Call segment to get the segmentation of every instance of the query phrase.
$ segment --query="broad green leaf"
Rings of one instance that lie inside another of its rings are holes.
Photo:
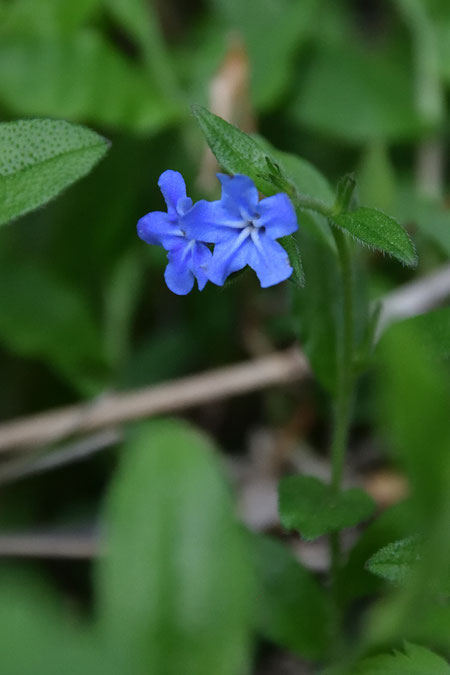
[[[314,539],[324,534],[355,526],[372,515],[375,508],[375,504],[368,494],[357,488],[353,488],[336,495],[330,486],[311,476],[290,476],[282,479],[279,485],[279,505],[280,519],[284,528],[297,530],[306,539]]]
[[[140,673],[157,673],[163,675],[237,675],[246,664],[253,607],[252,578],[250,552],[243,532],[235,519],[229,491],[221,474],[220,463],[207,439],[184,423],[171,420],[163,420],[140,426],[125,447],[122,462],[110,493],[106,512],[108,553],[101,562],[97,573],[100,590],[100,621],[110,653],[121,675]]]
[[[369,247],[389,254],[408,266],[415,266],[417,262],[417,256],[413,245],[408,235],[402,226],[393,218],[376,209],[361,207],[351,211],[333,217],[333,222],[361,243]]]
[[[412,68],[397,57],[352,47],[339,46],[321,48],[311,65],[293,107],[293,115],[303,124],[316,131],[354,143],[363,143],[376,140],[395,140],[416,138],[421,132],[422,123],[415,110],[412,72]]]
[[[108,371],[104,356],[101,335],[84,297],[77,289],[67,285],[59,278],[47,272],[43,266],[39,266],[29,261],[25,262],[9,261],[2,255],[0,267],[0,287],[3,300],[0,304],[0,341],[12,351],[22,356],[41,359],[63,375],[84,393],[92,394],[97,393],[105,384]]]
[[[92,28],[83,28],[70,35],[59,35],[46,39],[37,36],[25,37],[13,33],[4,37],[0,43],[0,102],[14,115],[49,116],[78,121],[87,119],[99,125],[149,134],[166,127],[179,117],[180,109],[163,94],[155,82],[151,81],[144,68],[126,58],[103,37],[100,32]]]
[[[208,144],[222,167],[231,174],[243,174],[252,178],[259,190],[268,196],[289,189],[289,182],[277,163],[263,148],[256,140],[229,123],[200,106],[194,104],[192,111],[198,122]]]
[[[329,608],[326,595],[312,574],[299,563],[285,545],[271,538],[263,536],[256,536],[252,538],[257,576],[260,584],[258,595],[258,626],[263,636],[278,645],[311,660],[323,660],[328,649],[330,638],[330,621]]]
[[[371,572],[398,585],[405,583],[411,573],[412,568],[421,558],[421,550],[423,546],[419,537],[409,537],[404,539],[393,542],[382,548],[369,559],[366,564],[366,568]]]
[[[89,129],[61,120],[35,119],[37,120],[22,120],[0,124],[0,224],[8,222],[50,200],[66,187],[86,174],[105,153],[108,148],[108,141]]]
[[[433,652],[422,646],[406,643],[404,648],[404,652],[397,651],[392,654],[380,655],[366,659],[359,664],[356,669],[352,670],[351,675],[450,675],[450,666],[448,662]]]

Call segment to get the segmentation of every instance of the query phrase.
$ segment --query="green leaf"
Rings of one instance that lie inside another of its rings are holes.
[[[303,261],[307,283],[307,291],[300,293],[292,289],[293,314],[293,332],[298,338],[307,356],[315,375],[323,387],[332,392],[336,383],[336,340],[337,332],[336,328],[339,317],[339,296],[340,282],[338,265],[336,255],[327,247],[310,234],[310,230],[300,226],[300,230],[296,234],[303,257]]]
[[[305,283],[305,279],[301,257],[300,250],[296,238],[291,234],[280,239],[279,242],[285,249],[288,254],[290,263],[293,269],[293,272],[289,280],[290,281],[300,288],[304,287]]]
[[[410,139],[417,137],[421,133],[423,126],[414,104],[412,69],[409,63],[404,63],[397,55],[383,54],[374,50],[363,50],[357,47],[340,45],[323,47],[317,54],[304,78],[304,83],[294,104],[293,113],[300,122],[315,131],[353,143],[365,143],[369,141]]]
[[[382,582],[380,578],[370,573],[366,567],[366,561],[380,549],[396,539],[403,538],[411,534],[414,525],[410,500],[400,502],[386,509],[372,522],[365,529],[350,552],[344,565],[339,572],[339,589],[343,604],[352,604],[356,599],[368,597],[380,591],[382,587]]]
[[[271,195],[281,191],[288,192],[292,189],[289,181],[277,164],[276,160],[271,157],[256,140],[229,123],[200,106],[194,104],[192,111],[197,120],[209,146],[222,167],[231,174],[243,174],[252,178],[259,190],[266,195]]]
[[[421,646],[405,643],[404,652],[397,651],[389,655],[380,655],[363,660],[350,675],[450,675],[450,665],[442,658],[433,652]]]
[[[415,266],[417,262],[417,257],[414,246],[404,228],[393,218],[378,210],[366,207],[360,207],[353,211],[344,213],[333,217],[332,222],[363,244],[369,247],[389,254],[408,266]]]
[[[331,532],[354,526],[371,516],[375,508],[375,503],[362,489],[353,488],[336,495],[330,486],[311,476],[290,476],[282,479],[279,485],[279,508],[281,523],[287,529],[295,529],[306,539],[310,540]]]
[[[0,577],[0,648],[2,657],[2,671],[10,675],[59,675],[63,672],[68,675],[92,674],[111,675],[115,672],[108,668],[93,626],[82,624],[74,611],[75,604],[67,602],[67,598],[58,597],[55,592],[38,578],[21,567],[5,568],[3,562]]]
[[[162,92],[158,84],[151,80],[143,66],[134,63],[115,48],[98,30],[84,27],[70,35],[59,34],[45,39],[35,35],[28,37],[13,32],[3,37],[0,43],[0,102],[15,116],[48,116],[62,118],[77,122],[87,119],[103,127],[112,127],[145,134],[154,133],[167,126],[180,116],[180,108]]]
[[[381,549],[370,558],[366,564],[366,568],[372,573],[390,581],[397,585],[404,584],[411,572],[412,567],[421,559],[421,538],[412,536],[389,544]]]
[[[260,584],[258,595],[258,627],[264,637],[278,645],[308,659],[323,660],[330,642],[330,623],[329,608],[326,595],[312,574],[299,563],[285,545],[272,538],[255,535],[252,539],[256,570]]]
[[[334,192],[328,181],[316,167],[306,160],[294,154],[283,152],[275,148],[264,137],[254,136],[263,149],[267,151],[276,162],[283,175],[295,186],[299,195],[309,197],[319,201],[328,207],[332,208],[335,200]],[[315,237],[335,251],[335,242],[325,217],[314,211],[306,211],[302,209],[299,213],[299,228],[305,227]]]
[[[129,673],[163,673],[167,675],[233,675],[244,670],[247,658],[253,607],[252,578],[250,554],[244,534],[236,520],[229,492],[221,474],[220,463],[207,439],[187,425],[173,420],[160,420],[139,427],[124,449],[121,466],[109,496],[107,510],[108,555],[100,562],[99,576],[101,625],[114,662],[121,675]]]
[[[42,359],[67,378],[84,393],[96,394],[105,384],[108,371],[104,356],[101,334],[90,311],[85,298],[79,290],[68,285],[60,278],[51,274],[43,267],[29,260],[21,263],[1,256],[0,273],[0,287],[3,299],[0,303],[0,341],[12,351],[23,356]]]
[[[89,129],[60,120],[39,119],[10,122],[0,124],[0,224],[5,223],[47,202],[69,185],[89,172],[98,160],[103,157],[108,148],[108,141]]]
[[[398,192],[397,217],[401,222],[413,224],[426,240],[433,242],[436,246],[446,257],[450,258],[450,211],[446,205],[432,199],[419,194],[411,186],[407,186]]]

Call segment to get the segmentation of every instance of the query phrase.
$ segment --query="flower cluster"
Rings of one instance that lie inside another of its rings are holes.
[[[191,291],[196,278],[199,290],[204,288],[208,280],[222,286],[229,275],[249,265],[256,273],[263,288],[285,281],[293,272],[285,249],[276,240],[294,232],[298,228],[295,211],[287,195],[282,193],[259,200],[257,188],[249,177],[237,174],[231,177],[224,174],[217,174],[222,186],[222,199],[210,202],[202,199],[194,204],[187,196],[184,179],[179,172],[167,170],[160,177],[158,183],[167,205],[167,212],[151,212],[139,219],[137,228],[139,237],[147,243],[164,247],[168,253],[168,264],[165,271],[165,279],[170,291],[183,296]],[[210,243],[215,245],[213,251],[209,248]]]

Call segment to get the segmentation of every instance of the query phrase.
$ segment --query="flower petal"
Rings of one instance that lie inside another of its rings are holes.
[[[208,271],[208,276],[211,281],[217,285],[222,286],[229,275],[244,268],[248,264],[251,257],[251,249],[255,246],[248,235],[244,240],[238,241],[243,238],[238,235],[233,243],[226,241],[215,246],[211,262]]]
[[[217,201],[209,202],[205,200],[201,200],[194,205],[182,218],[181,223],[182,228],[190,238],[210,243],[219,243],[230,239],[234,239],[236,235],[236,230],[241,228],[228,227],[225,223],[228,217],[222,206],[221,201]]]
[[[169,252],[168,257],[169,261],[164,274],[165,280],[168,287],[171,291],[178,295],[186,295],[191,291],[194,285],[194,276],[187,261],[186,246],[181,246]]]
[[[137,232],[139,237],[148,244],[159,245],[163,245],[168,248],[163,242],[170,243],[170,240],[180,234],[178,225],[173,223],[167,213],[156,211],[151,212],[140,218],[137,224]]]
[[[182,176],[179,172],[171,170],[166,170],[161,175],[158,181],[158,185],[164,197],[167,207],[169,215],[177,215],[177,205],[180,199],[186,199],[186,189],[185,182]]]
[[[265,227],[268,236],[272,239],[276,239],[294,233],[298,228],[297,220],[295,210],[288,196],[284,193],[280,193],[262,200],[258,203],[258,210],[260,217],[257,222],[259,227]]]
[[[204,244],[197,242],[192,250],[191,259],[191,269],[197,280],[199,291],[203,290],[208,280],[207,272],[212,258],[212,254],[208,247]]]
[[[258,233],[252,239],[252,245],[248,259],[248,264],[256,273],[263,288],[275,285],[285,280],[291,276],[293,269],[290,264],[288,256],[284,248],[279,243],[275,241],[266,233]]]
[[[222,195],[221,200],[223,208],[227,211],[230,217],[236,219],[250,220],[257,214],[258,196],[258,192],[253,182],[248,176],[237,174],[231,177],[225,174],[218,173],[217,176],[222,185]]]

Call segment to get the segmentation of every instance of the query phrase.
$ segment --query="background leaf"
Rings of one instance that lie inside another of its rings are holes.
[[[384,547],[377,552],[367,561],[366,566],[369,571],[398,585],[404,583],[411,573],[411,569],[420,559],[421,546],[419,537],[408,537],[408,538],[393,542]]]
[[[168,420],[154,422],[140,427],[125,448],[123,463],[111,492],[107,509],[109,553],[99,567],[101,624],[115,663],[121,673],[153,673],[197,675],[239,675],[247,659],[252,611],[252,581],[249,554],[243,534],[234,518],[230,496],[221,476],[212,447],[203,436],[181,422]]]
[[[364,143],[370,140],[410,139],[420,135],[422,124],[414,105],[413,80],[407,64],[398,54],[389,55],[361,49],[352,42],[352,46],[340,44],[321,48],[312,62],[294,105],[292,113],[303,125],[329,136],[353,143]]]
[[[0,278],[3,300],[0,304],[0,339],[11,351],[26,357],[40,358],[64,375],[77,387],[87,394],[97,393],[105,383],[108,371],[100,333],[85,298],[78,290],[67,285],[59,278],[47,272],[40,266],[30,263],[14,264],[1,255]]]
[[[406,643],[404,652],[396,652],[390,655],[382,655],[366,659],[351,673],[354,675],[450,675],[450,665],[441,657],[429,650],[421,646]]]
[[[63,189],[87,173],[105,153],[108,147],[108,141],[89,129],[60,120],[21,120],[19,121],[0,124],[0,224],[7,222],[43,204],[53,198]]]
[[[264,637],[285,648],[308,659],[323,659],[329,644],[330,618],[327,598],[325,593],[311,573],[299,563],[285,545],[271,538],[263,536],[254,536],[252,540],[256,569],[260,585],[258,595],[258,626]]]
[[[374,512],[375,505],[372,499],[361,489],[353,488],[336,495],[330,486],[311,476],[289,476],[280,480],[279,489],[279,505],[280,519],[284,528],[298,530],[305,539],[314,539],[324,534],[354,526],[366,519]]]

